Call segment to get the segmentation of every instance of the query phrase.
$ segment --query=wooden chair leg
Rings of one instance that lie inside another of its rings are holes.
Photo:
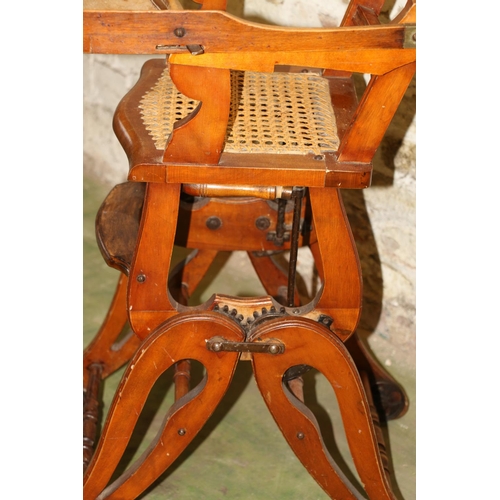
[[[121,342],[116,342],[128,321],[126,305],[127,285],[127,278],[124,274],[120,274],[115,293],[106,316],[96,336],[87,347],[84,352],[83,364],[84,370],[83,376],[84,380],[84,387],[87,387],[89,374],[88,367],[96,363],[102,364],[101,378],[105,378],[128,362],[141,342],[131,331],[125,336]]]
[[[120,342],[116,342],[127,323],[126,298],[127,286],[126,275],[120,274],[115,293],[107,314],[97,335],[84,351],[83,368],[83,387],[84,391],[83,408],[83,465],[85,471],[93,455],[100,411],[99,388],[102,380],[128,362],[140,344],[140,340],[131,330]]]
[[[218,250],[202,249],[195,249],[173,269],[169,278],[169,288],[174,299],[181,304],[188,305],[188,301],[190,297],[194,292],[210,267],[218,253]],[[190,370],[190,360],[184,360],[179,362],[175,366],[174,381],[175,387],[175,400],[179,399],[189,392]]]
[[[218,253],[218,250],[204,249],[195,249],[173,269],[169,277],[169,288],[175,300],[184,305],[187,305],[189,299],[192,295],[207,272]]]
[[[98,363],[91,365],[88,369],[89,374],[88,383],[85,387],[86,391],[84,395],[83,414],[83,472],[85,472],[94,452],[94,446],[97,434],[99,411],[99,388],[101,380],[102,368],[101,364]]]
[[[389,420],[398,418],[404,415],[408,409],[409,401],[402,386],[395,381],[376,361],[364,345],[355,332],[345,343],[357,367],[359,372],[366,372],[369,376],[376,407],[380,411],[385,415],[385,419]],[[312,254],[320,277],[324,281],[323,261],[319,245],[317,239],[309,246]]]
[[[287,297],[288,277],[287,272],[275,263],[270,256],[259,256],[254,252],[247,252],[253,266],[259,278],[267,293],[280,303],[285,305]],[[297,290],[295,287],[294,301],[296,306],[300,304],[300,298]]]
[[[198,313],[182,313],[164,323],[143,342],[125,372],[110,409],[97,449],[84,477],[84,500],[135,499],[168,468],[193,439],[216,408],[229,386],[239,357],[239,353],[229,352],[213,353],[206,348],[206,339],[221,334],[229,340],[239,342],[243,340],[242,330],[234,321],[220,314],[212,312]],[[207,373],[204,380],[194,389],[174,403],[166,415],[162,429],[139,459],[111,485],[107,485],[127,446],[149,393],[159,376],[174,364],[185,359],[195,359],[205,366]]]
[[[373,397],[374,401],[374,405],[386,420],[393,420],[401,417],[407,412],[409,404],[409,400],[402,386],[390,375],[386,372],[383,368],[373,357],[356,333],[349,338],[345,344],[355,363],[360,373],[366,373]]]
[[[292,366],[306,364],[315,367],[326,377],[336,394],[351,454],[362,483],[370,500],[394,499],[379,449],[376,432],[371,416],[370,407],[359,374],[344,344],[318,323],[302,318],[294,318],[289,320],[279,319],[270,320],[258,327],[251,337],[261,340],[278,339],[285,344],[285,353],[274,355],[256,353],[253,357],[254,374],[260,391],[270,411],[287,441],[308,471],[331,498],[342,499],[362,498],[336,465],[325,447],[315,418],[311,411],[284,388],[283,375]]]

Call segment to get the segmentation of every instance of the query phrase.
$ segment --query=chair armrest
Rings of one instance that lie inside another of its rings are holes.
[[[294,64],[380,74],[415,60],[415,44],[408,43],[409,38],[406,33],[412,26],[395,24],[368,26],[348,26],[336,28],[303,29],[268,26],[242,20],[225,12],[204,10],[192,11],[176,11],[170,10],[144,11],[84,10],[84,51],[92,53],[147,54],[178,54],[183,57],[175,59],[177,64],[261,71],[272,71],[276,64]],[[203,56],[192,56],[187,48],[194,45],[203,47]],[[350,67],[348,60],[358,60],[357,65]]]

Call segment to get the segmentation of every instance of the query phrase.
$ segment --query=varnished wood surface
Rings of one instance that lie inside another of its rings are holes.
[[[262,252],[285,251],[290,249],[289,239],[278,246],[271,238],[273,232],[277,231],[277,203],[257,198],[247,197],[224,197],[220,198],[208,198],[189,201],[184,200],[180,203],[175,236],[175,244],[181,247],[201,250]],[[106,263],[128,275],[131,267],[138,238],[146,186],[145,183],[128,182],[117,185],[111,191],[101,206],[96,219],[96,232],[98,244]],[[301,217],[305,222],[298,241],[299,246],[311,244],[317,239],[310,226],[310,215],[306,214],[309,206],[306,199],[301,212]],[[284,223],[289,228],[292,223],[291,200],[284,215]],[[259,227],[257,223],[258,219],[267,221],[268,227]],[[208,222],[215,217],[220,226],[212,227]]]
[[[188,116],[176,122],[168,140],[163,157],[163,162],[179,162],[208,164],[212,165],[218,163],[223,149],[229,114],[231,94],[230,70],[209,67],[201,68],[178,65],[170,65],[170,76],[175,86],[182,94],[200,102],[195,110]]]
[[[165,311],[168,315],[176,313],[175,305],[167,294],[168,286],[168,272],[170,265],[175,238],[176,227],[175,222],[178,214],[180,193],[180,185],[152,183],[147,186],[145,201],[139,234],[129,279],[127,305],[130,323],[134,331],[139,337],[144,338],[148,335],[157,327],[159,323],[153,324],[144,321],[141,312],[148,311],[159,313],[162,318]]]
[[[237,342],[243,339],[241,331],[232,320],[215,313],[179,315],[144,342],[124,374],[111,408],[98,447],[84,477],[84,500],[124,499],[134,499],[162,473],[174,461],[193,439],[214,410],[229,386],[239,355],[231,352],[213,353],[206,349],[206,339],[222,333],[226,338]],[[185,359],[195,359],[207,368],[207,375],[202,383],[193,391],[176,402],[166,417],[163,430],[151,444],[140,459],[110,486],[106,487],[132,435],[133,430],[149,393],[158,377],[174,364]]]
[[[312,155],[290,155],[248,154],[222,153],[218,165],[209,165],[205,162],[197,163],[170,161],[166,164],[162,160],[163,151],[156,149],[152,139],[146,131],[137,107],[142,97],[156,82],[165,68],[165,61],[154,59],[144,63],[139,81],[120,103],[115,115],[113,124],[116,135],[129,158],[130,168],[129,179],[138,182],[153,182],[219,184],[254,186],[258,175],[259,185],[266,186],[288,185],[329,186],[347,188],[367,188],[370,184],[372,167],[370,163],[349,162],[339,163],[335,154],[329,153],[319,157]],[[357,105],[357,100],[352,79],[343,77],[328,78],[332,100],[335,108],[339,135],[341,139],[349,128]]]
[[[344,338],[350,335],[356,329],[361,312],[362,298],[362,280],[358,254],[342,201],[340,190],[311,188],[310,195],[313,217],[313,222],[316,234],[317,244],[313,246],[313,253],[318,267],[321,271],[324,285],[315,308],[331,311],[328,315],[335,319],[335,327],[337,334]]]
[[[127,347],[136,346],[140,337],[143,341],[131,360],[117,392],[95,454],[85,476],[85,500],[136,498],[177,458],[217,406],[229,384],[240,354],[208,351],[205,344],[210,336],[223,335],[234,342],[260,342],[278,337],[286,351],[278,356],[252,355],[256,379],[266,403],[287,441],[309,472],[332,498],[360,498],[327,452],[313,417],[302,402],[284,389],[283,375],[292,366],[310,365],[320,369],[335,390],[356,469],[371,500],[390,500],[394,498],[384,467],[383,443],[371,413],[370,380],[365,375],[365,387],[344,343],[353,336],[361,314],[362,282],[358,256],[338,188],[365,188],[370,184],[372,158],[415,70],[415,49],[404,48],[406,25],[378,25],[377,18],[381,5],[375,0],[363,5],[353,0],[340,28],[312,29],[276,28],[250,23],[210,9],[225,9],[226,0],[205,0],[201,11],[187,12],[163,9],[163,3],[157,11],[84,11],[84,40],[86,52],[145,53],[168,53],[171,78],[182,93],[202,102],[192,114],[177,122],[164,150],[156,150],[137,111],[137,103],[165,67],[165,61],[147,63],[137,86],[123,99],[114,118],[115,130],[130,160],[130,181],[148,182],[142,211],[137,204],[127,209],[141,225],[116,236],[114,244],[118,249],[127,238],[126,257],[113,258],[112,252],[104,255],[112,265],[130,274],[127,285],[122,277],[108,318],[85,362],[87,366],[98,354],[113,350],[119,323],[126,317],[136,335]],[[200,306],[188,307],[188,299],[218,252],[231,240],[251,253],[255,242],[263,241],[263,235],[251,225],[265,201],[252,200],[239,204],[233,200],[202,204],[195,210],[182,211],[181,183],[239,186],[308,186],[312,226],[299,240],[300,245],[309,244],[324,285],[310,304],[280,307],[285,276],[265,254],[264,261],[249,253],[269,296],[246,298],[217,294]],[[339,132],[341,143],[338,152],[325,155],[239,155],[222,153],[230,100],[229,69],[273,71],[277,65],[292,64],[328,69],[333,107],[339,110]],[[127,445],[148,394],[158,377],[174,363],[177,367],[177,400],[167,415],[162,429],[141,457],[110,486],[109,481]],[[173,245],[183,238],[183,246],[200,248],[169,276]],[[194,359],[206,366],[207,378],[189,393],[187,359]],[[358,106],[350,72],[370,73],[372,78]],[[397,22],[414,22],[415,6],[411,0]],[[131,354],[126,350],[102,364],[115,367]],[[226,222],[213,230],[206,224],[208,214]],[[189,44],[202,46],[202,55],[192,55],[185,49]]]
[[[322,441],[315,418],[307,407],[286,393],[282,381],[282,376],[289,367],[304,363],[314,366],[325,375],[335,392],[354,463],[370,500],[395,500],[385,472],[379,450],[376,432],[371,420],[369,403],[364,392],[362,381],[344,345],[337,339],[328,335],[324,329],[316,323],[301,318],[285,321],[278,319],[269,320],[256,333],[260,339],[278,338],[286,344],[285,353],[274,357],[254,355],[252,360],[256,380],[264,400],[289,444],[308,471],[333,499],[362,499],[361,495],[354,490],[332,460]]]
[[[101,206],[96,217],[96,240],[102,255],[108,265],[128,275],[133,257],[143,207],[146,184],[129,182],[117,185],[110,192]]]
[[[376,67],[377,59],[389,65],[388,59],[392,56],[394,68],[400,65],[399,58],[415,58],[414,50],[403,50],[405,27],[397,25],[306,29],[275,27],[244,21],[225,12],[211,11],[178,11],[136,12],[85,10],[84,15],[84,52],[93,53],[149,54],[168,53],[173,50],[157,48],[157,46],[202,45],[205,51],[205,55],[196,57],[201,61],[211,54],[241,54],[244,62],[244,52],[259,53],[262,63],[268,65],[280,64],[280,58],[288,58],[287,54],[292,53],[300,54],[309,53],[315,62],[310,66],[329,67],[326,62],[333,46],[338,52],[352,51],[362,58],[362,51],[374,51],[369,55],[373,60],[370,67]],[[174,34],[174,30],[182,26],[187,32],[181,39]],[[214,62],[207,59],[207,66],[218,67]],[[314,60],[314,52],[324,61]],[[281,64],[303,64],[289,61]],[[245,66],[237,69],[249,69]]]
[[[371,161],[404,94],[415,72],[415,62],[398,68],[391,72],[382,76],[372,76],[358,108],[352,125],[342,140],[338,153],[338,159],[342,162],[367,162]]]
[[[249,71],[273,72],[276,65],[307,65],[317,68],[334,69],[342,71],[382,75],[401,66],[415,61],[415,51],[410,49],[353,48],[338,52],[329,50],[307,52],[299,49],[286,51],[278,50],[269,53],[258,51],[246,51],[241,54],[236,52],[224,53],[206,53],[201,56],[197,56],[189,54],[172,54],[171,59],[172,63],[192,66],[234,69]]]

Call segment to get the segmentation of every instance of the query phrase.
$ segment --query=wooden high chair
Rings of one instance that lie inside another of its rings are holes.
[[[322,372],[335,391],[354,463],[369,499],[393,499],[385,450],[374,400],[380,400],[384,418],[396,418],[405,412],[408,403],[402,389],[372,360],[354,334],[361,314],[362,282],[357,253],[341,200],[340,189],[361,189],[370,186],[373,156],[415,72],[415,1],[411,1],[389,25],[378,23],[383,0],[351,0],[340,27],[320,29],[277,28],[243,21],[225,13],[225,0],[204,0],[199,11],[183,11],[176,0],[137,0],[132,13],[130,3],[114,0],[100,8],[97,0],[84,6],[84,51],[93,53],[168,54],[167,58],[147,61],[136,86],[123,98],[115,114],[114,129],[131,162],[128,182],[116,186],[104,201],[96,220],[97,239],[106,262],[122,272],[115,295],[102,327],[84,354],[84,499],[135,499],[171,465],[203,426],[225,394],[239,360],[250,360],[265,403],[296,456],[330,497],[340,499],[361,498],[327,452],[314,417],[303,403],[301,375],[312,366]],[[202,305],[190,306],[188,301],[219,251],[245,250],[269,295],[249,298],[215,294]],[[125,450],[150,391],[159,376],[174,365],[176,397],[161,430],[144,454],[114,482],[108,484]],[[310,303],[301,304],[295,283],[298,247],[309,246],[322,281],[321,289]],[[101,380],[128,362],[97,444],[98,388]],[[202,383],[189,388],[189,360],[198,360],[207,371]],[[358,104],[352,73],[371,74],[371,78]],[[170,269],[174,244],[193,250],[181,264]],[[273,258],[275,252],[289,252],[288,270],[283,271]],[[123,338],[119,335],[128,321],[132,333]]]

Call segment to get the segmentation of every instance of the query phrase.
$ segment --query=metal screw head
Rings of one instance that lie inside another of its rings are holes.
[[[324,155],[316,155],[312,158],[317,161],[321,161],[324,160]]]
[[[303,432],[298,432],[297,434],[297,438],[301,440],[304,439],[305,436]]]
[[[178,435],[183,436],[186,434],[186,429],[182,428],[178,430]]]
[[[175,28],[173,32],[176,37],[181,38],[186,34],[186,30],[184,28],[180,27],[181,28]]]
[[[258,217],[255,222],[256,227],[260,230],[265,230],[269,228],[271,223],[271,222],[269,218],[265,216],[260,216],[262,217]]]
[[[144,283],[146,279],[146,276],[143,274],[139,274],[136,279],[140,283]]]
[[[220,218],[215,216],[211,216],[213,217],[209,217],[206,221],[206,225],[209,229],[214,230],[218,229],[222,226],[222,222]]]

